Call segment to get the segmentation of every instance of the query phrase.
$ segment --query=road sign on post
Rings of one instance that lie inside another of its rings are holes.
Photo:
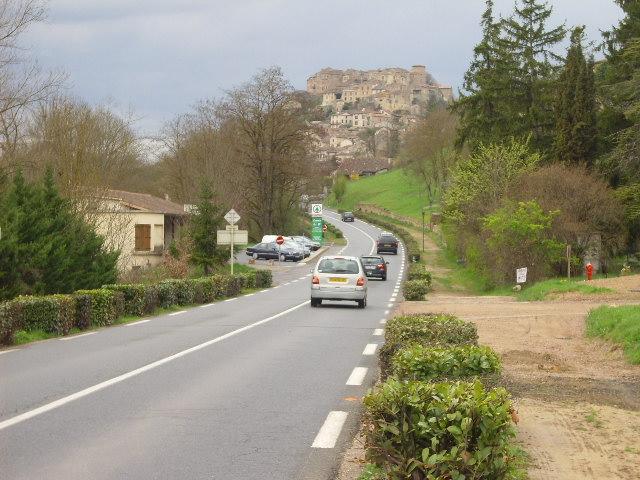
[[[238,243],[242,239],[244,244],[248,242],[248,231],[239,231],[237,226],[234,225],[240,220],[240,216],[233,208],[225,214],[224,218],[229,224],[224,231],[217,231],[218,244],[230,244],[230,260],[231,276],[234,272],[234,243]],[[243,233],[242,237],[238,236],[241,232]],[[228,239],[228,243],[224,241]]]
[[[526,283],[527,279],[527,275],[528,271],[527,267],[523,267],[516,270],[517,284],[521,284]]]
[[[312,225],[311,236],[313,241],[318,242],[322,242],[323,238],[323,221],[322,217],[312,217]]]
[[[322,216],[323,210],[323,205],[321,204],[312,204],[311,207],[311,215],[315,217],[318,216],[318,217]]]

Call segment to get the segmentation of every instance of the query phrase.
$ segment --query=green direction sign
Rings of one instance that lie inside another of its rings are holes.
[[[312,217],[312,225],[311,236],[313,241],[322,242],[323,238],[323,219],[320,217]]]

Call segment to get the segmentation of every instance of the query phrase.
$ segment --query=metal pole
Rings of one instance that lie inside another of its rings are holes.
[[[571,244],[567,245],[567,278],[570,279],[571,279]]]
[[[230,252],[231,275],[235,274],[234,273],[234,234],[235,234],[234,230],[231,230],[231,234],[230,245],[231,245]]]
[[[425,247],[425,214],[424,209],[423,207],[422,214],[422,250],[424,253]]]

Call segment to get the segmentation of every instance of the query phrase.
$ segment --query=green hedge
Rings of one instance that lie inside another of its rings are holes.
[[[213,277],[203,277],[194,279],[186,280],[193,293],[193,303],[202,304],[213,302],[215,300],[216,290]]]
[[[358,210],[357,213],[358,218],[374,224],[380,228],[395,233],[403,242],[407,250],[407,253],[411,262],[416,262],[420,260],[421,252],[420,246],[411,233],[407,230],[393,223],[387,221],[377,215],[368,213]]]
[[[431,383],[425,382],[401,382],[391,378],[364,398],[367,459],[381,466],[389,480],[422,479],[483,479],[498,480],[507,479],[516,462],[511,453],[511,441],[515,434],[512,425],[512,406],[508,392],[501,388],[486,391],[480,382]]]
[[[272,272],[269,270],[255,270],[256,284],[256,288],[268,288],[272,286]]]
[[[124,300],[124,296],[122,292],[105,289],[97,289],[93,290],[80,290],[74,293],[76,300],[76,325],[80,328],[111,325],[119,318],[123,316],[125,311]]]
[[[154,312],[160,305],[160,298],[159,289],[158,285],[145,285],[144,289],[143,308],[145,314],[150,314]]]
[[[431,347],[415,344],[397,351],[392,359],[392,374],[400,380],[440,381],[458,379],[463,379],[467,377],[484,376],[501,372],[501,361],[499,355],[488,346],[462,345],[447,347]]]
[[[10,302],[19,305],[20,317],[18,321],[20,329],[31,330],[41,330],[45,332],[60,335],[64,335],[68,334],[74,323],[75,311],[75,302],[72,296],[68,295],[50,295],[46,296],[20,296]]]
[[[409,265],[407,276],[407,280],[419,280],[423,281],[427,283],[430,289],[432,285],[432,276],[430,272],[426,270],[425,265],[418,263],[413,263]]]
[[[403,284],[403,295],[406,301],[422,301],[428,292],[430,288],[430,283],[424,280],[406,280]]]
[[[21,313],[22,307],[19,303],[11,302],[7,302],[3,303],[0,303],[0,344],[9,344],[13,343],[13,337],[16,332],[22,328],[20,322],[22,317]]]
[[[235,274],[232,276],[228,276],[227,279],[226,297],[234,297],[240,294],[242,290],[244,282],[244,277],[240,274]]]
[[[415,343],[427,346],[476,345],[478,336],[475,324],[464,321],[452,315],[444,314],[414,314],[394,317],[387,323],[385,331],[385,342],[379,350],[380,367],[383,378],[391,374],[391,361],[396,352],[401,349]]]
[[[193,304],[195,293],[192,283],[186,279],[171,279],[160,282],[158,285],[162,287],[162,293],[170,293],[166,302],[161,301],[162,306],[166,308],[175,305],[181,305],[181,306]],[[168,302],[169,299],[173,299],[172,303]],[[161,295],[162,300],[166,299]]]
[[[142,316],[145,312],[145,285],[141,284],[108,284],[101,287],[104,289],[122,292],[124,297],[124,310],[127,315],[136,316]]]

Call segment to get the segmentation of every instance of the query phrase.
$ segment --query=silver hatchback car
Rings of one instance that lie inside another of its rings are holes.
[[[311,289],[311,307],[318,307],[323,300],[352,301],[357,302],[359,308],[365,308],[367,301],[367,279],[359,257],[339,256],[325,256],[320,259],[313,271]]]

